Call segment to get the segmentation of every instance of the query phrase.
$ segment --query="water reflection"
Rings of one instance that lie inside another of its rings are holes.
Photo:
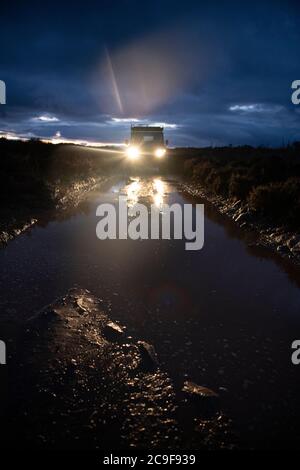
[[[124,193],[127,198],[127,203],[129,208],[133,207],[138,202],[154,204],[157,207],[161,209],[164,202],[167,191],[166,190],[166,183],[159,178],[147,179],[133,178],[129,184],[124,187]]]
[[[160,179],[155,179],[153,182],[153,201],[156,207],[160,208],[161,209],[164,202],[165,194],[166,193],[165,188],[165,183]]]
[[[130,184],[125,187],[125,193],[127,197],[127,203],[129,208],[134,206],[139,200],[140,192],[141,192],[142,184],[139,178],[135,178]]]

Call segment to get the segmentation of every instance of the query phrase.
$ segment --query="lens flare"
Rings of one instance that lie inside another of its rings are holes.
[[[164,156],[166,152],[167,151],[163,148],[157,148],[155,151],[155,156],[158,158],[160,158]]]
[[[119,89],[114,70],[111,58],[109,52],[107,48],[105,48],[107,63],[108,68],[111,79],[111,82],[113,91],[116,101],[116,102],[121,113],[123,114],[123,106],[120,94]]]
[[[126,150],[126,154],[131,160],[135,160],[139,158],[140,154],[138,147],[133,146],[129,146]]]

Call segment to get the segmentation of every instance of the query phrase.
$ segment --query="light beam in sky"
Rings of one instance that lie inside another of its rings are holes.
[[[123,107],[120,95],[118,86],[113,67],[111,59],[109,52],[107,48],[105,48],[106,58],[112,85],[114,95],[119,109],[122,114],[123,114]]]

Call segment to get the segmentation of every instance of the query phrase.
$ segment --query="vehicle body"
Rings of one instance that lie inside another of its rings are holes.
[[[125,143],[127,144],[125,152],[128,158],[133,161],[146,161],[157,160],[157,164],[159,160],[165,159],[166,155],[166,147],[168,142],[164,140],[164,128],[159,126],[131,126],[131,132],[130,141]]]

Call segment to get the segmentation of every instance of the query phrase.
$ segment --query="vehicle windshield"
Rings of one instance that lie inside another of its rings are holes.
[[[150,146],[164,145],[163,133],[161,129],[157,130],[143,129],[132,129],[131,138],[131,143],[137,145],[145,147]]]

